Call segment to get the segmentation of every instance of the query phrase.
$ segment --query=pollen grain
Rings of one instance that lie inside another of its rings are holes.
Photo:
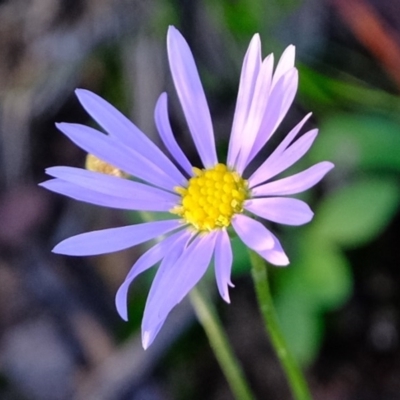
[[[126,174],[117,168],[110,164],[109,164],[102,160],[92,154],[88,153],[86,158],[85,165],[86,170],[102,173],[108,175],[119,177],[126,177]]]

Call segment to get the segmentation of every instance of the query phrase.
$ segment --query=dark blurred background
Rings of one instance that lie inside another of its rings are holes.
[[[168,70],[165,41],[168,24],[175,24],[188,40],[196,59],[212,113],[220,155],[226,151],[242,60],[252,34],[261,33],[264,55],[274,52],[277,59],[288,43],[296,44],[300,86],[293,108],[261,156],[260,161],[304,114],[313,110],[313,118],[307,128],[318,126],[321,134],[308,156],[289,172],[305,168],[315,161],[332,160],[337,166],[317,188],[303,196],[317,213],[313,223],[301,228],[275,227],[292,261],[287,269],[272,269],[273,288],[280,320],[289,344],[305,370],[316,400],[400,400],[400,254],[399,249],[400,97],[400,4],[398,0],[172,0],[1,0],[0,5],[0,400],[114,400],[229,399],[233,398],[188,301],[175,309],[153,346],[144,353],[140,341],[140,322],[152,273],[139,277],[131,289],[128,324],[119,319],[114,306],[114,294],[143,247],[101,257],[63,257],[50,253],[53,246],[62,239],[81,232],[139,221],[139,216],[80,203],[38,189],[37,184],[45,179],[44,168],[55,165],[84,166],[85,154],[54,128],[56,120],[92,124],[73,94],[77,86],[93,90],[118,107],[158,144],[152,113],[158,95],[166,89],[171,97],[169,114],[180,142],[192,159],[196,160]],[[250,382],[259,399],[291,399],[285,380],[263,332],[251,283],[247,257],[243,246],[236,242],[231,305],[224,304],[216,294],[212,274],[204,279]]]

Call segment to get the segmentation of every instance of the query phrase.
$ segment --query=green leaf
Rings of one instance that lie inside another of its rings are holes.
[[[361,168],[374,169],[389,169],[400,171],[400,124],[394,122],[383,118],[373,117],[362,115],[353,115],[341,114],[325,120],[321,127],[321,134],[316,142],[310,155],[312,161],[329,160],[335,163],[338,169],[357,169]]]
[[[373,178],[360,180],[333,193],[323,200],[318,208],[313,226],[314,231],[321,237],[334,242],[344,247],[354,247],[362,245],[373,239],[383,231],[394,215],[397,209],[399,201],[399,189],[396,181],[389,179],[382,179]]]
[[[288,289],[279,293],[275,300],[275,305],[281,329],[289,347],[295,358],[303,365],[310,364],[315,358],[320,348],[323,330],[323,322],[322,318],[314,309],[310,304],[306,296],[303,296],[301,292],[294,292]]]
[[[236,236],[231,239],[231,243],[232,247],[233,255],[232,276],[237,276],[241,275],[250,271],[250,266],[248,250],[244,243],[240,239]]]
[[[343,305],[352,293],[353,281],[349,263],[339,249],[332,244],[315,235],[315,231],[308,226],[298,240],[298,254],[295,261],[286,269],[282,270],[275,274],[277,281],[276,302],[277,310],[284,334],[293,352],[301,363],[308,364],[314,359],[320,347],[323,324],[323,312],[335,309]]]
[[[308,301],[309,307],[319,312],[336,309],[344,304],[351,294],[353,285],[352,275],[349,263],[347,259],[337,246],[320,236],[311,226],[303,230],[303,234],[299,238],[297,243],[298,247],[298,254],[294,262],[286,269],[281,271],[276,275],[278,287],[278,291],[284,291],[288,290],[293,293],[300,293],[303,298]]]
[[[362,83],[354,78],[347,77],[347,81],[334,78],[316,71],[313,69],[301,63],[297,63],[297,67],[300,71],[299,94],[300,100],[310,108],[315,111],[326,112],[332,112],[332,109],[344,109],[342,108],[364,111],[369,108],[372,112],[387,114],[399,113],[400,109],[400,101],[398,96],[386,92],[382,90],[371,88]]]
[[[323,311],[335,309],[341,306],[347,301],[351,294],[353,285],[353,280],[350,266],[347,259],[339,249],[331,243],[324,240],[313,232],[310,232],[303,244],[302,253],[297,268],[297,279],[299,283],[307,293],[310,302],[314,302],[314,307]]]

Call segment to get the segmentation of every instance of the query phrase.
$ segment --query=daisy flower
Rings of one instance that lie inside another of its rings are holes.
[[[83,233],[64,240],[53,249],[55,253],[77,256],[98,255],[121,250],[158,238],[162,239],[142,255],[133,266],[116,294],[116,307],[122,318],[127,320],[127,298],[128,288],[136,276],[155,265],[159,265],[146,302],[142,324],[142,340],[144,348],[148,347],[153,341],[173,307],[181,301],[203,276],[213,259],[217,286],[222,298],[229,303],[228,287],[231,283],[232,252],[228,230],[233,229],[246,246],[258,253],[271,264],[284,267],[289,261],[278,239],[258,219],[289,225],[300,225],[311,221],[313,213],[304,201],[286,196],[305,191],[320,181],[333,166],[331,162],[321,162],[299,173],[282,179],[271,180],[299,160],[310,148],[317,135],[317,130],[313,129],[295,140],[310,114],[297,124],[266,160],[250,176],[246,175],[246,168],[271,137],[284,117],[293,101],[298,86],[298,72],[294,66],[295,48],[290,45],[284,52],[275,69],[272,54],[262,60],[260,39],[258,33],[252,38],[243,63],[226,164],[218,161],[210,112],[193,57],[187,42],[176,28],[170,26],[167,37],[168,59],[175,87],[192,137],[202,163],[200,167],[193,167],[179,146],[172,132],[167,111],[167,95],[162,93],[155,107],[155,122],[162,141],[172,157],[173,162],[143,133],[114,107],[98,96],[86,90],[78,89],[76,93],[82,105],[107,134],[87,126],[70,123],[57,123],[58,129],[105,167],[92,170],[67,167],[52,167],[45,171],[54,178],[41,184],[45,188],[78,200],[102,206],[139,211],[169,212],[169,219]]]

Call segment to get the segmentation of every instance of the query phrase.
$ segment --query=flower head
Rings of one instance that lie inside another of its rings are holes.
[[[95,255],[121,250],[160,237],[164,237],[140,257],[128,274],[118,291],[116,298],[116,307],[122,318],[127,320],[127,294],[129,286],[136,276],[153,266],[160,263],[147,300],[142,325],[142,338],[145,349],[151,344],[173,307],[183,299],[202,277],[213,258],[217,285],[223,299],[229,303],[228,287],[231,283],[232,250],[227,230],[232,228],[246,245],[274,265],[285,266],[289,261],[278,240],[256,217],[287,225],[301,225],[310,221],[314,215],[306,203],[286,196],[302,192],[319,182],[334,165],[329,162],[321,162],[297,174],[282,179],[270,180],[295,163],[308,151],[317,135],[317,130],[311,130],[295,140],[310,114],[295,126],[281,143],[253,174],[247,177],[245,169],[274,133],[291,105],[297,89],[298,73],[294,66],[295,48],[289,45],[273,70],[273,54],[262,60],[260,39],[257,34],[252,39],[244,59],[226,163],[218,162],[210,113],[192,54],[184,38],[174,27],[169,27],[167,41],[169,62],[176,90],[193,139],[203,166],[193,167],[177,143],[172,132],[167,111],[167,96],[164,92],[158,100],[155,111],[155,121],[161,138],[176,164],[171,161],[152,141],[118,111],[100,97],[86,90],[78,89],[76,93],[82,105],[107,133],[106,135],[92,128],[78,124],[64,123],[57,124],[58,128],[82,149],[95,156],[88,165],[101,165],[96,171],[67,167],[53,167],[45,171],[54,178],[41,184],[48,189],[82,201],[108,207],[144,211],[170,212],[170,219],[84,233],[64,240],[54,248],[54,252],[69,255]]]

